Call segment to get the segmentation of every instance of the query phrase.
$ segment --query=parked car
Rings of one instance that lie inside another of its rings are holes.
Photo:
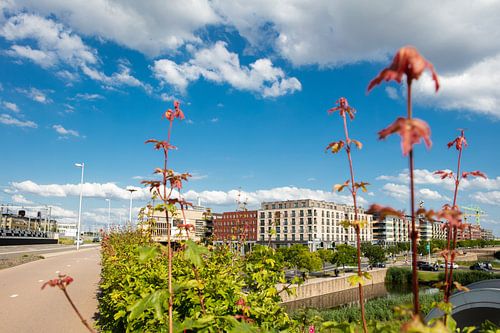
[[[376,262],[378,263],[374,263],[373,266],[375,268],[385,268],[386,266],[386,264],[382,262]]]
[[[486,263],[478,262],[471,266],[470,265],[470,270],[484,271],[485,272],[493,273],[492,269],[491,269],[492,267],[490,263]]]
[[[431,263],[423,262],[418,267],[419,270],[430,271],[437,271],[439,270],[439,266],[436,264]]]
[[[453,269],[458,269],[459,267],[459,265],[455,263],[453,263]],[[445,264],[443,263],[442,262],[439,266],[439,267],[444,268],[445,268]],[[452,264],[450,263],[448,263],[448,268],[451,268],[452,266]]]

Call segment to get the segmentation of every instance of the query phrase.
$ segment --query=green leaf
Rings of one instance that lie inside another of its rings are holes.
[[[122,317],[126,316],[126,311],[122,310],[118,311],[114,316],[114,320],[117,320]]]
[[[144,247],[139,247],[138,252],[139,250],[139,262],[143,263],[152,259],[156,258],[160,252],[158,248],[153,246],[146,246]]]
[[[143,313],[147,310],[153,308],[155,312],[156,319],[161,320],[163,313],[163,307],[164,303],[168,303],[168,299],[169,295],[168,291],[163,289],[159,289],[137,301],[137,302],[127,308],[130,313],[127,320],[133,320],[139,317]]]
[[[348,276],[348,281],[350,284],[350,285],[354,286],[359,284],[363,285],[364,283],[363,277],[358,275],[353,275],[349,277]]]
[[[372,278],[371,274],[368,272],[363,272],[363,277],[368,280],[371,280]]]
[[[186,260],[190,261],[193,265],[197,267],[201,267],[203,265],[203,261],[202,254],[204,254],[208,253],[208,249],[203,246],[197,244],[193,241],[191,240],[187,240],[186,243],[186,248],[184,252],[184,256]]]

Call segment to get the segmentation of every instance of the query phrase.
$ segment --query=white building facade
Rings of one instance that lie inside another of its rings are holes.
[[[307,244],[312,251],[322,248],[331,248],[338,244],[349,244],[354,245],[356,241],[356,233],[352,226],[344,227],[343,221],[354,221],[354,207],[347,205],[309,199],[295,200],[268,202],[263,202],[258,213],[258,244],[270,244],[274,246],[289,246],[293,244]],[[372,215],[366,214],[364,208],[358,208],[358,219],[367,223],[361,230],[361,242],[372,242],[373,238],[372,225]]]

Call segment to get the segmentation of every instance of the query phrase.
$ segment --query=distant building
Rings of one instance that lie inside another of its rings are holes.
[[[213,234],[213,217],[210,208],[198,206],[194,206],[184,210],[184,214],[178,209],[174,217],[169,216],[169,222],[171,226],[171,241],[177,241],[191,239],[195,241],[204,241],[210,239]],[[153,228],[152,235],[153,240],[159,242],[167,242],[167,224],[165,212],[155,211],[152,216],[156,221]],[[190,229],[183,227],[179,227],[183,225],[189,225]]]
[[[495,240],[495,237],[492,231],[492,230],[485,229],[481,229],[481,238],[484,240]]]
[[[223,212],[221,217],[214,220],[214,241],[221,242],[257,242],[257,210],[251,211],[241,211]]]
[[[432,239],[442,240],[446,240],[447,238],[447,229],[444,222],[441,222],[437,221],[439,222],[434,222],[432,225]]]
[[[338,244],[356,244],[356,237],[354,228],[350,226],[346,227],[342,225],[342,220],[354,221],[354,207],[342,204],[309,199],[295,200],[269,202],[263,202],[258,212],[258,243],[265,244],[270,243],[274,246],[289,246],[293,244],[305,244],[313,251],[321,248],[330,248]],[[358,219],[366,222],[366,226],[361,230],[361,241],[368,242],[373,241],[372,224],[372,215],[366,213],[361,206],[358,210]]]
[[[457,232],[457,240],[477,240],[482,239],[482,231],[479,225],[469,225],[469,226],[464,229],[465,230],[458,229]]]
[[[378,244],[383,245],[392,245],[396,243],[403,242],[409,242],[410,238],[409,233],[411,229],[411,218],[406,217],[404,218],[400,218],[396,216],[387,216],[383,219],[378,219],[377,215],[373,215],[373,241]]]

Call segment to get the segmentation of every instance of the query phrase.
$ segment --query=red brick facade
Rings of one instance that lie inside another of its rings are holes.
[[[257,211],[235,211],[233,212],[224,212],[221,217],[214,220],[214,241],[257,241]]]
[[[482,239],[482,234],[480,226],[476,225],[470,225],[470,226],[466,228],[462,231],[461,230],[457,230],[457,240],[475,240]]]

